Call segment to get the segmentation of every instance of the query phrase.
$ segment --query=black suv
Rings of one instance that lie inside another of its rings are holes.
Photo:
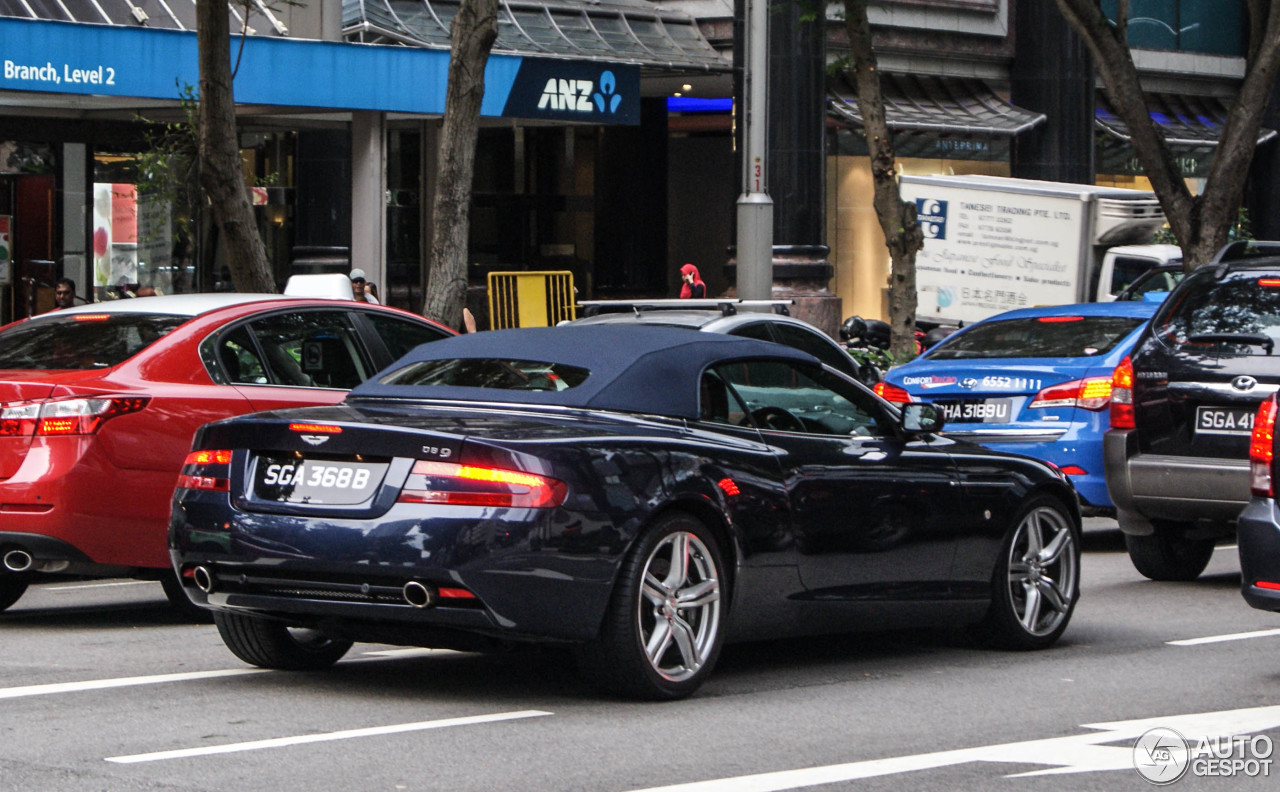
[[[1237,517],[1250,498],[1249,438],[1258,404],[1280,386],[1280,355],[1272,355],[1280,330],[1280,242],[1235,242],[1224,248],[1212,262],[1189,274],[1171,293],[1138,340],[1131,355],[1114,370],[1110,429],[1104,439],[1105,476],[1131,559],[1139,572],[1154,580],[1190,580],[1198,577],[1210,560],[1216,540],[1233,534]]]

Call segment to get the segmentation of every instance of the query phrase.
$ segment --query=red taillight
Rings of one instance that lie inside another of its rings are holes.
[[[149,397],[124,396],[102,396],[89,398],[80,397],[11,404],[0,408],[0,436],[63,435],[93,435],[105,421],[118,416],[142,410],[149,401]]]
[[[1260,278],[1257,283],[1261,288],[1280,288],[1280,279],[1274,278]]]
[[[189,489],[230,492],[229,470],[232,454],[231,450],[213,449],[203,449],[190,452],[184,461],[183,467],[177,483],[178,489]]]
[[[419,460],[415,464],[398,498],[399,502],[522,508],[542,508],[558,506],[565,500],[568,486],[556,479],[526,472],[426,460]]]
[[[0,407],[0,436],[16,437],[34,435],[37,421],[39,417],[40,409],[40,403],[30,402],[32,403],[16,403]]]
[[[1274,497],[1274,489],[1272,471],[1272,464],[1274,460],[1274,433],[1277,409],[1276,395],[1273,394],[1260,403],[1255,419],[1250,442],[1251,493],[1263,497]]]
[[[911,395],[904,388],[882,381],[875,384],[873,389],[876,394],[887,401],[897,403],[908,403],[912,401]]]
[[[1086,475],[1087,471],[1076,465],[1068,465],[1060,468],[1061,472],[1067,475],[1072,476]]]
[[[1262,581],[1257,581],[1254,585],[1259,588],[1280,591],[1280,582]]]
[[[1110,408],[1110,424],[1112,429],[1132,429],[1136,427],[1133,409],[1133,384],[1134,374],[1131,360],[1127,355],[1113,371]]]
[[[105,321],[109,319],[111,315],[104,313],[79,313],[75,315],[75,321]]]
[[[210,465],[214,464],[223,465],[230,465],[232,453],[230,450],[198,450],[189,453],[184,462],[184,467],[188,465]]]
[[[1052,316],[1050,317],[1041,317],[1037,320],[1042,323],[1052,323],[1075,322],[1083,321],[1083,316]]]
[[[1058,384],[1040,391],[1028,408],[1075,407],[1096,411],[1106,408],[1110,401],[1113,387],[1112,377],[1094,377]]]

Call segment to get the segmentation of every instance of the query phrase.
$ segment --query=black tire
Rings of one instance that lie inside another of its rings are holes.
[[[1126,547],[1132,563],[1140,574],[1154,581],[1191,581],[1199,577],[1209,563],[1214,550],[1214,541],[1210,539],[1188,539],[1185,535],[1188,526],[1180,523],[1154,522],[1155,533],[1150,535],[1139,535],[1125,534]]]
[[[993,647],[1014,650],[1034,650],[1047,648],[1057,641],[1067,626],[1079,597],[1081,542],[1079,527],[1061,502],[1049,496],[1036,496],[1023,506],[1006,535],[993,575],[991,605],[976,632],[983,641]]]
[[[184,619],[194,623],[207,624],[213,623],[212,611],[199,606],[192,602],[185,592],[185,587],[177,575],[176,571],[170,571],[161,577],[160,581],[167,599],[175,611],[181,615]]]
[[[13,605],[22,597],[29,585],[29,578],[24,575],[19,575],[0,569],[0,613]]]
[[[637,542],[623,564],[598,639],[577,649],[578,668],[596,686],[629,697],[648,700],[676,700],[692,694],[709,676],[720,654],[728,592],[721,553],[712,532],[701,522],[685,513],[671,513],[661,518]],[[671,566],[676,555],[684,558],[683,570]]]
[[[332,639],[316,631],[290,627],[281,622],[238,614],[218,611],[214,613],[214,621],[225,644],[235,655],[249,664],[265,668],[285,670],[320,670],[332,667],[350,648],[353,642]]]

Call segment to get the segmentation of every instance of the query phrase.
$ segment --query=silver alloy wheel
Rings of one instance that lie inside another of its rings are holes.
[[[721,613],[720,583],[716,566],[708,549],[696,535],[688,532],[675,532],[659,541],[645,562],[637,617],[640,636],[647,659],[654,671],[669,681],[683,681],[695,675],[707,660],[715,645]]]
[[[1034,636],[1043,636],[1051,633],[1068,617],[1077,588],[1078,572],[1078,558],[1073,531],[1067,519],[1058,509],[1042,506],[1028,512],[1018,527],[1010,545],[1008,586],[1015,617],[1027,633]]]

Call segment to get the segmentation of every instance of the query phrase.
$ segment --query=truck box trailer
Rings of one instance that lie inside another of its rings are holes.
[[[1149,191],[987,176],[903,176],[900,180],[903,199],[915,201],[925,241],[916,259],[919,321],[967,324],[1013,308],[1107,300],[1146,268],[1181,260],[1181,253],[1175,245],[1144,245],[1165,220],[1156,195]]]

